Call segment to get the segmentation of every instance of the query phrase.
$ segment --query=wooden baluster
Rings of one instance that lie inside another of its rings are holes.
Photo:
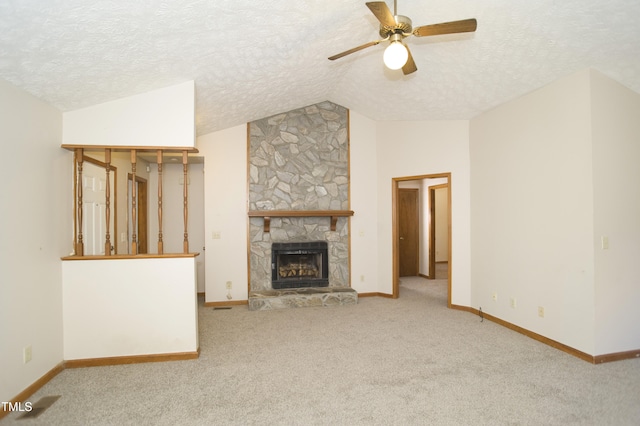
[[[184,230],[183,253],[189,253],[188,232],[188,151],[182,151],[183,173],[183,201],[184,223]]]
[[[136,255],[138,254],[137,241],[137,223],[136,212],[137,208],[136,203],[136,173],[137,153],[135,149],[132,149],[130,153],[131,155],[132,179],[132,219],[131,223],[132,229],[131,254]]]
[[[158,177],[158,225],[159,229],[158,240],[158,254],[163,254],[163,236],[162,223],[163,225],[162,216],[162,195],[163,173],[163,150],[157,150]]]
[[[77,188],[77,221],[78,231],[76,249],[75,251],[78,256],[84,256],[83,227],[83,158],[83,149],[79,147],[76,151],[76,160],[78,173]]]
[[[111,253],[111,246],[110,223],[110,213],[111,215],[110,206],[110,173],[111,153],[111,149],[106,148],[105,152],[106,184],[105,193],[106,206],[105,210],[106,222],[105,250],[105,255],[110,257]]]

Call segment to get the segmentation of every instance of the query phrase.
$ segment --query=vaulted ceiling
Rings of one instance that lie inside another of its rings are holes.
[[[414,26],[472,18],[479,20],[476,33],[406,39],[419,71],[409,75],[386,69],[382,63],[383,43],[332,62],[327,57],[379,38],[379,23],[362,0],[139,0],[0,0],[0,77],[65,111],[84,107],[191,80],[195,80],[197,134],[204,134],[325,100],[340,104],[374,120],[413,120],[470,119],[475,115],[581,69],[593,67],[640,94],[640,1],[628,0],[398,0],[398,14],[410,17]],[[393,10],[393,0],[386,3]]]

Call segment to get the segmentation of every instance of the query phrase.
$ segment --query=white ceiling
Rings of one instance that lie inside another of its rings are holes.
[[[65,111],[76,109],[194,79],[196,86],[197,131],[200,135],[322,101],[329,100],[376,120],[470,119],[477,114],[579,70],[592,67],[640,93],[640,0],[398,0],[398,13],[412,18],[414,26],[471,18],[479,20],[476,33],[407,39],[419,71],[404,77],[401,71],[389,71],[382,64],[383,45],[374,46],[333,62],[327,57],[378,38],[378,23],[363,0],[142,0],[0,0],[0,77]],[[393,0],[386,1],[392,11]]]

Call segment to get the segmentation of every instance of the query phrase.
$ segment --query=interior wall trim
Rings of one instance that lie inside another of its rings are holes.
[[[178,361],[183,360],[198,359],[200,352],[199,348],[193,352],[141,355],[113,357],[83,359],[62,361],[49,371],[17,395],[9,402],[13,404],[25,402],[28,398],[39,390],[46,384],[66,368],[78,368],[100,366],[116,365],[155,362]],[[3,408],[0,411],[0,419],[11,413]]]
[[[62,371],[65,369],[64,361],[60,363],[50,370],[37,380],[17,395],[9,402],[13,404],[25,402],[28,398],[39,390]],[[11,412],[9,411],[5,411],[4,408],[0,409],[0,420]]]
[[[597,364],[610,362],[623,360],[630,359],[640,358],[640,349],[633,350],[615,353],[594,356],[594,363]]]
[[[235,306],[248,305],[248,300],[232,300],[230,301],[223,301],[205,302],[204,305],[206,307],[224,307]]]
[[[521,327],[501,319],[485,312],[482,312],[482,317],[526,336],[540,342],[588,362],[594,364],[599,364],[628,359],[640,358],[640,349],[622,352],[594,356],[581,351]],[[480,315],[480,311],[474,308],[458,305],[451,305],[451,308],[472,313],[476,315]]]
[[[100,366],[131,364],[153,362],[175,361],[197,359],[199,356],[200,351],[199,347],[196,351],[190,352],[183,352],[160,354],[153,354],[111,357],[79,359],[75,360],[66,360],[64,363],[65,368],[78,368]]]
[[[376,297],[393,298],[393,296],[394,295],[385,293],[377,292],[365,292],[363,293],[358,293],[358,297]]]

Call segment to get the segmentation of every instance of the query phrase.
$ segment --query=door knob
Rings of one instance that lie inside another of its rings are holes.
[[[400,240],[404,240],[404,237],[400,237]]]

